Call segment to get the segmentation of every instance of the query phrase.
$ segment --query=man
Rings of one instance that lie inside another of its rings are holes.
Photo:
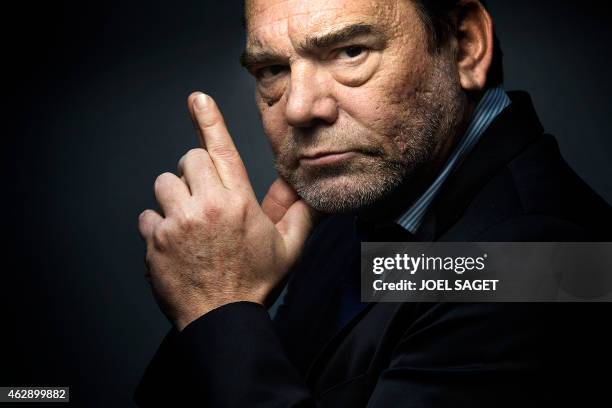
[[[359,302],[359,241],[597,241],[609,237],[610,208],[566,166],[552,137],[544,134],[526,93],[507,94],[501,87],[501,54],[496,45],[492,20],[481,1],[372,0],[249,0],[245,4],[247,46],[241,62],[257,79],[256,102],[275,156],[279,177],[259,206],[244,167],[212,97],[197,92],[187,102],[201,139],[202,148],[189,151],[179,162],[178,175],[163,174],[154,182],[161,213],[148,210],[140,215],[139,230],[147,245],[148,278],[159,305],[176,328],[167,336],[141,382],[135,399],[142,405],[231,406],[294,407],[485,406],[546,404],[583,396],[566,386],[588,377],[599,339],[589,320],[598,309],[556,304],[447,304],[443,303],[367,304]],[[287,291],[273,323],[265,308],[288,278]]]

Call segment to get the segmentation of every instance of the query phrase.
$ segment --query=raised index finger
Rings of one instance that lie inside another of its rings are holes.
[[[249,188],[250,186],[246,170],[232,139],[227,129],[222,115],[213,99],[211,97],[200,92],[196,92],[189,96],[189,109],[199,134],[200,141],[202,148],[207,150],[216,168],[220,178],[225,187],[232,189],[237,188]]]

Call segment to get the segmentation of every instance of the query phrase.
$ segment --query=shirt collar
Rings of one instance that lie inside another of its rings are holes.
[[[440,173],[430,186],[395,222],[411,233],[415,235],[421,226],[431,204],[437,195],[450,174],[457,168],[478,142],[487,129],[499,114],[511,104],[511,100],[501,86],[487,90],[480,101],[475,110],[471,121],[464,135],[453,151]]]

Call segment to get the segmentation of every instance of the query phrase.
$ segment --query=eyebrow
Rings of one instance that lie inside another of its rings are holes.
[[[364,23],[355,23],[335,30],[327,33],[306,38],[303,42],[298,45],[298,48],[304,50],[327,49],[339,44],[349,41],[358,37],[363,36],[381,33],[374,26]],[[261,49],[251,50],[247,49],[242,54],[240,58],[240,62],[242,66],[248,69],[254,66],[279,63],[285,59],[279,54]]]
[[[309,37],[300,45],[300,48],[307,49],[325,49],[351,40],[357,37],[373,34],[378,31],[371,25],[363,23],[355,23],[321,35]]]
[[[245,50],[240,57],[240,63],[244,68],[249,69],[254,66],[271,64],[278,63],[283,59],[279,54],[272,52],[260,50],[253,51]]]

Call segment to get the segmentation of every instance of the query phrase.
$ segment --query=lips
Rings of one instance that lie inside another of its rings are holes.
[[[343,161],[349,160],[354,157],[356,153],[352,151],[345,151],[343,152],[319,152],[311,154],[306,154],[301,156],[299,160],[302,165],[311,166],[320,166],[336,164]]]

